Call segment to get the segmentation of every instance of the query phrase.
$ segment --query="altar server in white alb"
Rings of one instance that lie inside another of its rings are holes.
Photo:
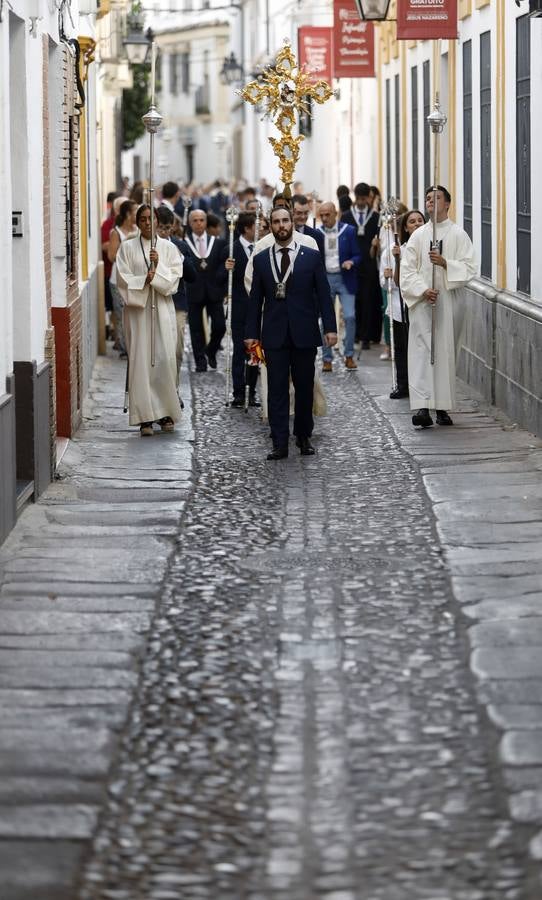
[[[412,234],[402,253],[400,282],[401,292],[409,310],[410,327],[408,345],[408,370],[410,405],[415,412],[411,420],[415,426],[429,427],[434,423],[429,410],[436,410],[437,425],[453,425],[449,412],[454,409],[456,401],[455,383],[457,358],[462,341],[464,318],[463,288],[477,272],[477,262],[473,246],[467,233],[448,218],[451,197],[447,189],[439,185],[437,193],[437,232],[438,248],[432,250],[433,222],[429,221]],[[430,364],[432,305],[435,305],[435,342],[434,365]],[[431,220],[433,213],[434,192],[431,187],[426,193],[426,210]],[[431,287],[435,265],[435,288]]]
[[[172,295],[177,291],[182,272],[182,259],[175,245],[157,236],[155,248],[151,248],[151,213],[151,209],[147,204],[138,208],[136,223],[141,232],[138,236],[121,244],[116,259],[119,286],[124,296],[124,324],[129,362],[129,425],[139,425],[141,436],[152,436],[154,422],[158,423],[163,431],[170,432],[174,430],[174,423],[180,420],[181,409],[177,391],[177,375],[176,352],[177,329],[175,311]],[[156,301],[155,334],[155,365],[151,366],[151,282],[154,289]]]

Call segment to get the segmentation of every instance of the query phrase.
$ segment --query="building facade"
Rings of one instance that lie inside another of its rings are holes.
[[[361,179],[375,183],[378,170],[376,151],[377,109],[374,78],[332,79],[336,97],[321,107],[313,103],[311,120],[305,123],[304,140],[295,178],[302,182],[307,193],[315,191],[321,199],[334,199],[336,187],[341,183],[352,185]],[[333,26],[333,1],[328,0],[315,4],[307,0],[247,0],[239,5],[232,21],[231,48],[242,65],[245,84],[258,74],[258,70],[271,64],[286,38],[297,53],[298,29],[303,26]],[[255,183],[261,176],[272,184],[278,183],[279,171],[268,138],[277,134],[271,123],[262,117],[261,111],[239,101],[235,91],[237,83],[230,92],[231,116],[234,125],[232,139],[233,143],[234,175]],[[362,115],[365,125],[361,130]]]
[[[155,140],[155,185],[170,180],[186,183],[208,184],[216,179],[230,179],[232,175],[231,127],[228,92],[218,76],[230,43],[230,22],[210,8],[202,10],[199,16],[188,13],[153,15],[152,24],[158,54],[157,77],[157,105],[164,120]],[[123,174],[132,181],[149,180],[149,141],[147,136],[142,136],[133,147],[122,154]]]
[[[538,187],[542,176],[532,162],[532,148],[537,146],[542,119],[537,113],[542,110],[542,23],[528,17],[528,3],[515,4],[506,0],[459,0],[459,38],[455,41],[396,41],[396,24],[390,20],[379,27],[378,83],[379,111],[378,136],[379,181],[384,195],[399,196],[409,207],[423,208],[425,190],[433,181],[434,146],[426,120],[438,91],[448,121],[441,140],[439,182],[448,186],[453,198],[452,216],[471,236],[480,258],[480,278],[475,280],[467,293],[468,329],[466,347],[461,360],[461,374],[491,402],[506,411],[516,422],[542,435],[542,256],[536,252],[536,223],[542,200]],[[394,3],[388,16],[394,19]]]
[[[24,0],[1,6],[0,35],[0,189],[6,202],[0,213],[0,249],[3,261],[0,282],[0,541],[9,533],[24,502],[40,495],[49,483],[55,470],[57,436],[70,437],[81,423],[82,401],[97,350],[97,297],[96,270],[98,250],[96,191],[94,52],[93,20],[73,7],[51,8],[47,3]]]

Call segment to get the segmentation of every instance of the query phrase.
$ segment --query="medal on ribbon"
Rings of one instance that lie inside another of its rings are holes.
[[[286,297],[286,288],[287,282],[293,270],[295,259],[299,250],[299,245],[295,242],[293,252],[291,255],[289,265],[284,275],[281,280],[277,263],[275,247],[273,246],[269,248],[269,255],[272,274],[275,282],[275,299],[283,301]]]
[[[213,246],[215,239],[213,235],[208,244],[206,257],[204,259],[199,253],[190,237],[186,236],[185,239],[186,242],[190,247],[198,261],[198,268],[203,271],[209,266],[206,260],[209,256]]]

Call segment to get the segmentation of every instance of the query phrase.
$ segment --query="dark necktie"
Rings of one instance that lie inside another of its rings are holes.
[[[282,255],[281,264],[281,281],[283,280],[286,273],[289,267],[289,249],[285,247],[280,249]]]
[[[254,243],[253,245],[252,243],[248,245],[249,255],[253,255],[252,254],[254,247]]]

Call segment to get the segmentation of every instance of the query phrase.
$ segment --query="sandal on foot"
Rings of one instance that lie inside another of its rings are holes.
[[[140,436],[152,436],[154,432],[153,433],[153,429],[152,422],[146,422],[140,424]]]

